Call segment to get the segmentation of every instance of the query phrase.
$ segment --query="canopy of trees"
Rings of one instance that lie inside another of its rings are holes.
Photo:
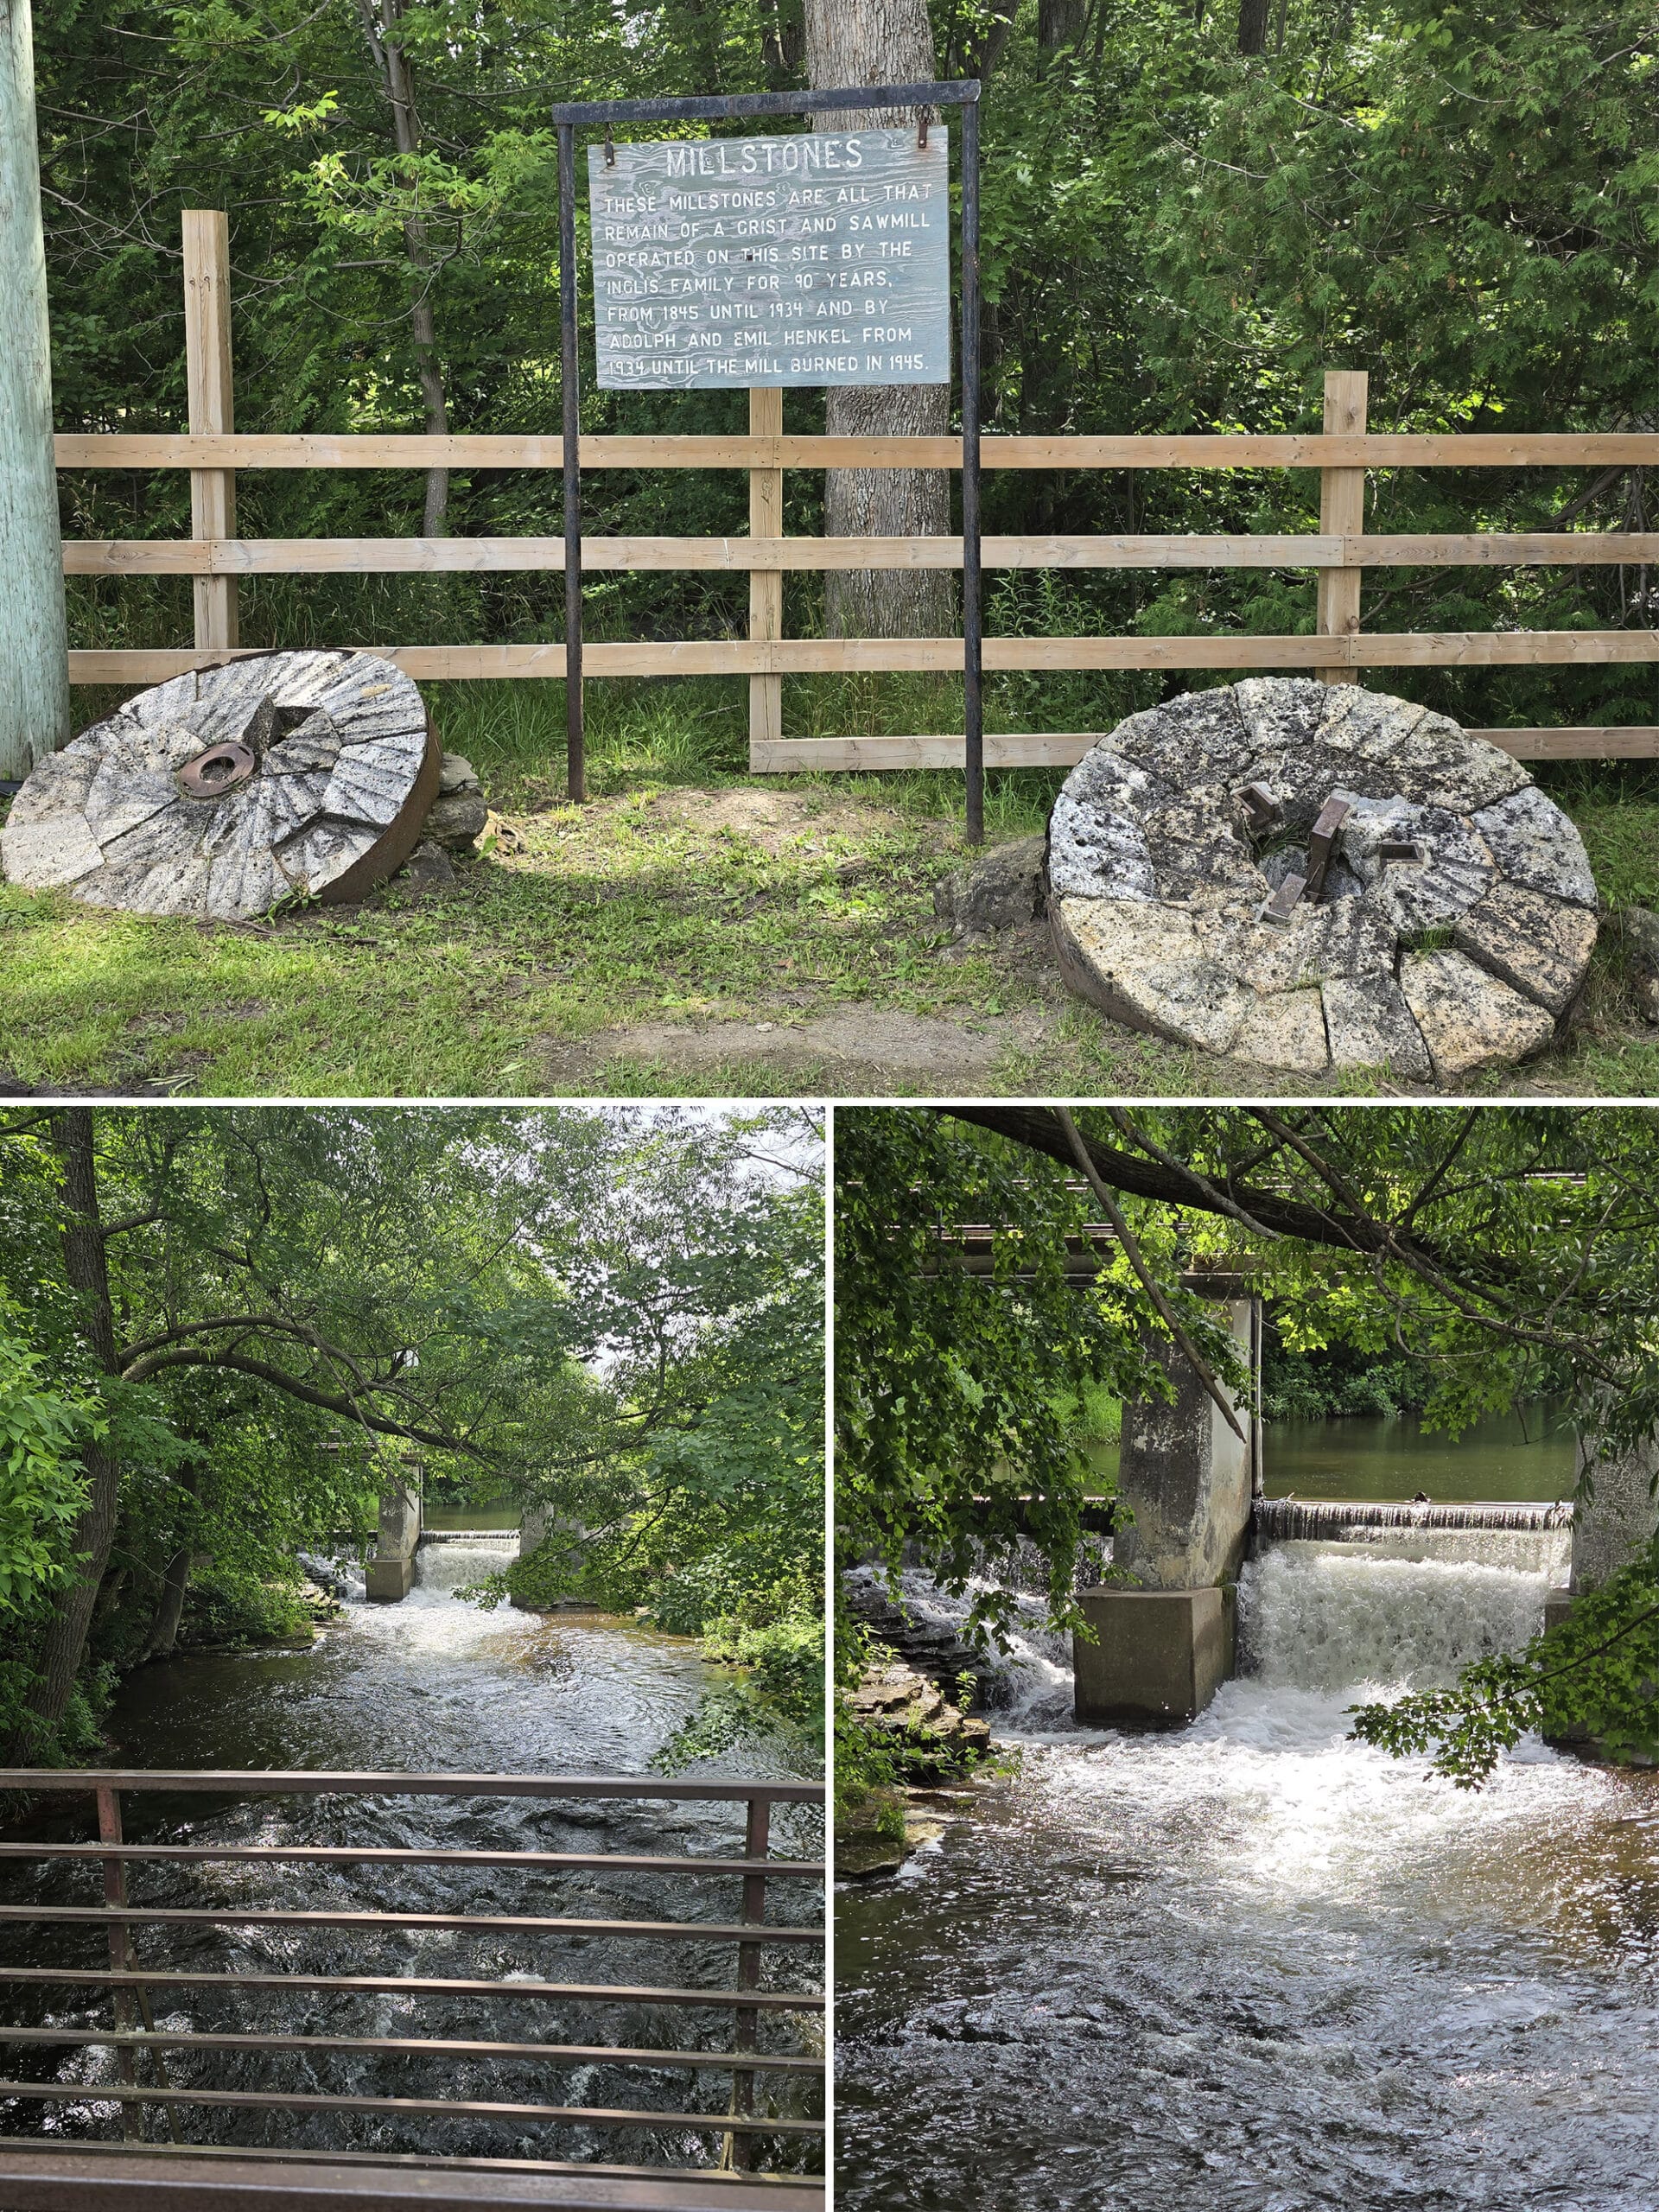
[[[1659,161],[1650,123],[1659,59],[1651,10],[1633,0],[1560,0],[1528,10],[1421,0],[934,0],[933,46],[942,72],[983,78],[987,418],[996,431],[1147,432],[1316,427],[1324,367],[1369,368],[1373,425],[1397,429],[1597,429],[1649,424],[1659,316]],[[459,8],[442,0],[39,0],[35,17],[59,426],[143,431],[185,420],[179,210],[225,206],[232,215],[238,425],[263,429],[557,431],[560,416],[553,99],[801,84],[808,64],[801,0],[701,0],[699,6],[545,0]],[[1274,531],[1306,526],[1318,500],[1311,475],[1005,472],[988,481],[991,530]],[[472,470],[435,485],[412,474],[245,475],[241,527],[250,535],[556,531],[556,477]],[[997,580],[989,626],[1067,631],[1311,630],[1315,584],[1305,573],[1097,572]],[[296,644],[326,634],[503,638],[556,635],[557,576],[243,583],[244,636]],[[1644,569],[1392,571],[1366,583],[1368,620],[1389,629],[1645,625],[1652,615]],[[1640,471],[1379,474],[1368,523],[1377,529],[1649,527]],[[1423,671],[1422,696],[1476,723],[1649,720],[1652,671],[1627,669]],[[606,472],[588,487],[591,530],[741,531],[747,510],[741,477]],[[715,577],[613,578],[589,586],[594,626],[687,635],[742,620],[741,585]],[[70,480],[65,526],[86,537],[185,534],[189,486],[178,473]],[[998,677],[1013,728],[1093,728],[1158,696],[1156,675]],[[80,641],[162,643],[188,637],[188,582],[74,582]],[[588,429],[734,429],[742,395],[587,394]],[[822,480],[792,475],[788,530],[820,528]],[[791,626],[823,620],[821,582],[791,578]],[[791,426],[822,424],[821,395],[789,397]]]
[[[950,1586],[997,1569],[1014,1539],[1014,1499],[1027,1492],[1033,1532],[1049,1555],[1054,1618],[1068,1618],[1082,1494],[1096,1478],[1067,1444],[1067,1417],[1086,1382],[1109,1381],[1120,1395],[1159,1387],[1146,1347],[1179,1328],[1221,1381],[1240,1382],[1220,1332],[1181,1277],[1207,1267],[1249,1267],[1287,1344],[1409,1357],[1432,1376],[1423,1421],[1452,1430],[1551,1388],[1570,1395],[1586,1427],[1613,1450],[1646,1437],[1659,1421],[1659,1177],[1648,1109],[1256,1108],[1077,1109],[1074,1121],[1047,1107],[843,1110],[837,1117],[837,1508],[843,1557],[897,1560],[906,1542]],[[1650,1686],[1659,1665],[1659,1541],[1527,1657],[1474,1675],[1464,1689],[1366,1722],[1369,1733],[1398,1749],[1436,1741],[1446,1772],[1478,1780],[1503,1742],[1543,1712],[1612,1727],[1630,1742],[1654,1732]],[[1109,1203],[1123,1224],[1092,1286],[1065,1282],[1062,1242]],[[964,1271],[949,1242],[967,1224],[996,1226],[992,1279]],[[1007,1618],[1007,1591],[978,1600],[981,1619]]]
[[[173,1645],[194,1559],[210,1557],[213,1588],[233,1598],[294,1577],[295,1548],[371,1522],[379,1490],[418,1458],[432,1479],[505,1495],[590,1527],[607,1592],[647,1602],[674,1580],[671,1627],[772,1637],[756,1655],[761,1689],[792,1726],[821,1669],[821,1210],[813,1128],[783,1109],[747,1122],[703,1111],[70,1108],[0,1121],[0,1603],[14,1618],[0,1678],[0,1722],[25,1764],[86,1745],[113,1671]]]

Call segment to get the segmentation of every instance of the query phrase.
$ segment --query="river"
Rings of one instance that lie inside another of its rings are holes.
[[[1484,1415],[1457,1435],[1424,1431],[1415,1411],[1274,1421],[1263,1430],[1264,1492],[1272,1497],[1401,1500],[1424,1491],[1435,1502],[1493,1500],[1550,1502],[1570,1497],[1575,1481],[1575,1436],[1567,1401],[1545,1399],[1500,1414]],[[1101,1442],[1086,1447],[1087,1462],[1103,1481],[1115,1481],[1118,1469],[1118,1445]]]
[[[1081,1730],[1070,1723],[1068,1645],[1033,1627],[1002,1667],[995,1727],[1018,1762],[896,1877],[837,1891],[838,2207],[849,2212],[1649,2212],[1659,2201],[1659,1776],[1599,1770],[1528,1741],[1475,1796],[1348,1740],[1345,1709],[1361,1694],[1446,1681],[1465,1658],[1523,1639],[1541,1619],[1544,1578],[1497,1567],[1347,1557],[1311,1545],[1268,1553],[1244,1570],[1240,1616],[1246,1667],[1192,1727],[1163,1737]]]
[[[144,1767],[639,1774],[718,1677],[691,1642],[595,1613],[482,1612],[453,1592],[516,1554],[516,1538],[423,1545],[415,1588],[400,1605],[363,1604],[359,1573],[341,1570],[354,1600],[307,1653],[177,1657],[130,1675],[109,1718],[112,1764]],[[743,1807],[652,1802],[324,1796],[208,1803],[198,1799],[128,1798],[128,1839],[741,1855]],[[735,1920],[741,1906],[738,1878],[442,1867],[135,1867],[130,1894],[142,1902]],[[143,1964],[226,1972],[364,1973],[729,1987],[733,1947],[709,1940],[669,1945],[577,1937],[145,1929],[137,1934]],[[599,2011],[557,2002],[207,1990],[156,1997],[157,2026],[223,2032],[266,2026],[289,2033],[441,2037],[729,2049],[731,2016],[719,2009],[619,2005]],[[645,2070],[613,2065],[274,2054],[175,2054],[168,2062],[176,2083],[723,2113],[730,2082],[720,2069]],[[719,2134],[471,2120],[220,2112],[181,2107],[188,2140],[701,2166],[719,2156]],[[111,2053],[14,2052],[20,2078],[86,2082],[87,2101],[66,2107],[13,2100],[0,2122],[11,2133],[118,2134],[95,2084],[116,2078]],[[6,1944],[18,1963],[99,1965],[102,1934],[42,1927]],[[97,1869],[3,1870],[7,1901],[92,1902]],[[72,1990],[40,2000],[13,1988],[12,2018],[59,2026],[90,2025],[110,2016]],[[822,1857],[817,1812],[777,1807],[772,1848],[784,1856]],[[770,1883],[768,1917],[816,1922],[821,1893],[812,1880]],[[766,1982],[810,1986],[813,1950],[767,1952]],[[686,1770],[788,1779],[791,1770],[760,1753]],[[766,2020],[761,2048],[801,2050],[800,2029]],[[810,2162],[774,2138],[759,2163],[785,2171]],[[785,2081],[779,2112],[810,2117],[791,2076]]]

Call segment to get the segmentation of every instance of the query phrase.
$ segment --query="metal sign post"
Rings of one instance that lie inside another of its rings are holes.
[[[785,92],[556,104],[551,113],[558,135],[562,389],[563,446],[568,788],[573,801],[585,798],[585,755],[582,674],[582,610],[575,133],[582,126],[604,125],[607,144],[617,123],[709,121],[881,109],[961,108],[962,256],[961,310],[963,580],[966,829],[970,842],[982,842],[982,575],[980,536],[978,81],[968,80]],[[903,381],[902,376],[821,377],[810,374],[759,377],[755,382]]]

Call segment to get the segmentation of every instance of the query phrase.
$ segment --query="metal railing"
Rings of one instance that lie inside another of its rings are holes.
[[[227,2156],[226,2146],[187,2142],[178,2116],[188,2107],[498,2122],[519,2131],[561,2125],[704,2133],[721,2139],[721,2167],[679,2170],[700,2184],[747,2178],[758,2141],[821,2140],[824,2121],[756,2111],[756,2082],[822,2075],[821,2056],[758,2048],[760,2022],[823,2012],[823,1989],[763,1986],[764,1954],[821,1945],[823,1927],[766,1922],[768,1883],[824,1881],[822,1862],[772,1856],[771,1823],[776,1804],[823,1805],[823,1784],[531,1775],[0,1770],[0,1791],[95,1796],[97,1841],[0,1841],[0,1861],[77,1862],[102,1870],[102,1904],[0,1904],[0,1923],[107,1930],[108,1967],[0,1962],[0,1984],[108,1990],[112,2024],[67,2027],[0,2020],[0,2043],[15,2046],[110,2049],[116,2054],[116,2082],[0,2080],[0,2099],[119,2107],[125,2151],[165,2155],[142,2138],[143,2111],[161,2107],[174,2140],[168,2154]],[[742,1855],[215,1842],[129,1843],[123,1834],[123,1797],[149,1796],[536,1798],[743,1804],[747,1822]],[[741,1886],[736,1920],[613,1918],[562,1914],[293,1909],[256,1904],[185,1907],[135,1901],[127,1888],[129,1866],[174,1867],[207,1862],[257,1866],[501,1869],[553,1875],[588,1872],[730,1879]],[[145,1966],[137,1956],[137,1930],[156,1926],[188,1929],[342,1930],[359,1938],[402,1932],[733,1947],[731,1984],[688,1986],[346,1973],[237,1973]],[[474,2038],[157,2029],[151,1998],[199,1989],[499,1999],[589,2011],[632,2005],[731,2012],[730,2047],[715,2050]],[[724,2112],[374,2094],[217,2088],[170,2080],[167,2054],[296,2055],[308,2058],[334,2052],[448,2063],[474,2060],[729,2074],[730,2101]],[[552,2160],[261,2148],[236,2157],[513,2169],[546,2174],[585,2172],[664,2182],[674,2170]],[[27,2139],[29,2151],[87,2154],[87,2142]],[[816,2178],[779,2176],[778,2186],[821,2195]],[[0,2183],[11,2174],[4,2155],[22,2145],[0,2141]]]

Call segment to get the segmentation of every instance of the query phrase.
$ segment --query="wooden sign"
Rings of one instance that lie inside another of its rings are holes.
[[[944,384],[950,382],[948,131],[934,124],[924,148],[914,128],[753,139],[670,140],[588,148],[598,383],[607,389],[710,389],[759,386]]]

